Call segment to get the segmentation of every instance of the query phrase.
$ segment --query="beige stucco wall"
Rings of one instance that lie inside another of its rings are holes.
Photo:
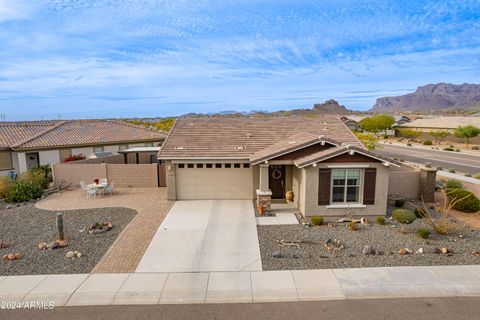
[[[107,178],[111,181],[115,181],[115,187],[158,187],[158,164],[107,164]]]
[[[319,176],[318,172],[319,168],[326,168],[328,164],[320,164],[316,167],[310,166],[302,169],[304,172],[305,184],[304,188],[305,192],[305,203],[304,208],[300,207],[301,211],[305,216],[320,215],[327,217],[335,217],[344,216],[348,214],[353,214],[357,216],[377,216],[386,214],[387,202],[387,192],[389,176],[388,172],[388,168],[379,163],[361,163],[373,167],[377,168],[375,198],[375,205],[367,205],[363,208],[326,208],[329,206],[318,206],[318,192]],[[350,165],[357,165],[357,163],[342,163],[346,168]],[[363,188],[360,188],[360,194],[362,198],[363,193]]]
[[[169,161],[165,161],[166,170],[167,192],[167,199],[170,200],[176,200],[176,189],[175,170],[176,170],[175,166],[172,162],[168,160]]]
[[[302,174],[302,170],[296,167],[297,166],[292,166],[291,170],[292,172],[292,190],[294,194],[294,204],[299,208],[301,204],[300,203],[302,198],[302,194],[300,190],[302,181],[301,178]]]
[[[394,167],[391,168],[389,174],[390,175],[388,189],[388,196],[393,197],[409,199],[418,199],[420,192],[420,170],[411,168],[406,166],[401,166],[400,168]]]
[[[257,195],[256,194],[256,190],[259,189],[260,180],[260,169],[259,165],[253,165],[252,167],[253,181],[252,179],[253,185],[252,190],[253,188],[252,198],[255,199]]]
[[[61,162],[60,159],[60,154],[58,149],[54,150],[51,150],[39,151],[39,161],[40,165],[54,164],[57,163]]]
[[[156,164],[103,164],[57,164],[53,165],[53,174],[54,184],[55,188],[68,186],[79,187],[80,181],[85,181],[86,184],[93,183],[94,179],[99,178],[107,178],[110,182],[114,182],[116,187],[158,187],[158,173]]]

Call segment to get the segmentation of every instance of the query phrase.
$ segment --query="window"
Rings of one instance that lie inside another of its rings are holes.
[[[331,195],[332,203],[352,203],[359,202],[360,186],[360,178],[361,174],[359,169],[332,169],[332,193]]]
[[[220,163],[216,163],[215,166],[215,168],[222,168],[222,164]]]
[[[206,166],[206,168],[212,168],[212,164],[211,163],[207,163]]]
[[[244,163],[243,166],[243,168],[250,168],[250,164],[246,163]]]
[[[197,164],[197,168],[203,168],[203,164]]]
[[[11,153],[8,151],[3,151],[1,152],[0,153],[0,170],[6,170],[13,169]]]
[[[126,144],[122,145],[119,145],[119,149],[120,151],[128,149],[130,147]]]
[[[93,148],[94,153],[98,152],[102,152],[104,151],[104,147],[102,146],[98,146]]]
[[[153,142],[148,142],[150,143],[145,143],[145,147],[153,147],[154,146]]]
[[[235,163],[234,166],[234,168],[240,168],[240,164],[239,163]]]
[[[186,166],[183,164],[178,164],[178,168],[183,168]]]
[[[187,164],[187,167],[190,168],[194,168],[194,164]]]
[[[231,164],[227,163],[225,164],[225,168],[231,168]]]

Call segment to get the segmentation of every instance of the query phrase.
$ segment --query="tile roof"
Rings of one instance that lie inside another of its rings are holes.
[[[297,134],[301,134],[308,140],[308,133],[318,138],[322,135],[329,139],[363,148],[363,145],[337,116],[329,115],[324,115],[317,118],[291,117],[261,117],[239,118],[180,118],[176,122],[159,153],[159,159],[180,159],[190,158],[194,159],[215,158],[248,159],[257,152],[274,144],[287,141]]]
[[[60,147],[90,145],[120,143],[147,141],[156,141],[163,140],[166,134],[130,124],[122,121],[106,120],[72,120],[70,121],[34,122],[20,123],[0,123],[0,147],[15,149],[39,149]]]
[[[0,148],[7,149],[11,148],[15,145],[45,131],[50,128],[56,124],[56,122],[42,122],[30,122],[26,123],[14,122],[10,122],[0,123]]]

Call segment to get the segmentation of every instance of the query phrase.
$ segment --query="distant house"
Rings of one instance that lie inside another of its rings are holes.
[[[447,136],[445,140],[453,142],[459,142],[463,141],[453,135],[455,129],[461,126],[473,125],[480,128],[480,117],[476,116],[441,116],[443,117],[421,118],[417,118],[408,122],[398,123],[395,129],[409,129],[422,132],[420,139],[432,139],[432,137],[427,134],[431,131],[440,130],[445,130],[451,133],[451,135]],[[480,137],[476,137],[471,139],[471,143],[480,144]]]
[[[161,145],[165,138],[166,134],[148,129],[121,121],[105,120],[73,120],[69,121],[44,121],[22,122],[10,122],[0,123],[0,175],[7,175],[12,171],[18,174],[41,165],[59,163],[71,155],[83,154],[87,157],[93,153],[108,152],[116,153],[123,150],[135,147],[155,147]]]
[[[359,122],[347,116],[341,116],[340,118],[351,131],[360,131],[361,129]]]

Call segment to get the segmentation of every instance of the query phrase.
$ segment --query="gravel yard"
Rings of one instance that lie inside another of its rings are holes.
[[[124,208],[110,208],[58,211],[46,211],[35,208],[33,203],[25,206],[0,210],[0,238],[5,242],[11,242],[11,247],[0,249],[0,256],[11,253],[19,253],[23,256],[20,260],[10,261],[0,260],[0,275],[53,274],[89,273],[105,253],[123,229],[132,219],[137,214],[135,210]],[[37,245],[41,242],[49,243],[56,239],[56,212],[63,212],[65,236],[70,244],[66,247],[53,250],[39,250]],[[96,222],[101,223],[105,221],[112,221],[113,227],[110,231],[99,234],[88,234],[88,228]],[[65,258],[66,252],[78,250],[83,255],[79,258],[69,259]],[[85,232],[78,232],[86,227]]]
[[[388,222],[382,226],[374,224],[368,225],[359,225],[359,231],[350,231],[340,222],[334,227],[324,225],[319,227],[305,227],[301,225],[291,225],[257,226],[262,260],[263,270],[287,270],[310,269],[341,268],[428,265],[457,265],[480,264],[480,257],[471,254],[475,251],[480,250],[480,231],[474,231],[460,226],[449,235],[437,235],[433,231],[428,239],[422,239],[416,235],[415,231],[421,227],[431,230],[419,219],[406,227],[407,234],[400,233],[398,227],[392,229],[392,222]],[[338,239],[345,248],[335,253],[326,249],[325,244],[328,239]],[[298,248],[294,246],[283,246],[277,243],[277,240],[291,241],[295,239],[303,239]],[[364,255],[362,251],[365,245],[373,246],[377,253],[373,255]],[[454,251],[451,255],[434,253],[435,249],[444,247]],[[403,255],[397,253],[402,248],[409,248],[414,253]],[[419,248],[423,248],[424,253],[415,253]],[[283,255],[279,258],[273,257],[274,253]]]

